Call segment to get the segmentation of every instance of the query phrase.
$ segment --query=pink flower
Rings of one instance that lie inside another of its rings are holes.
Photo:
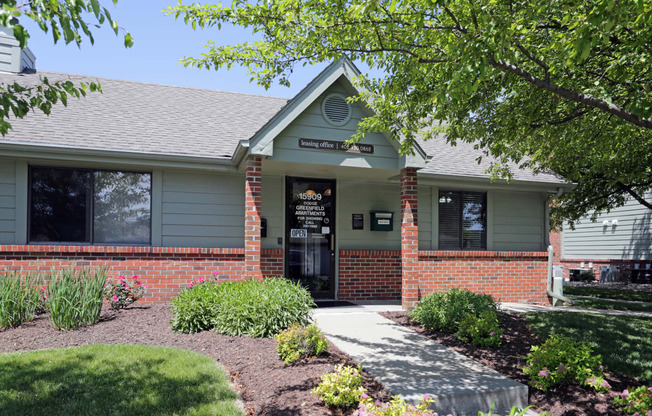
[[[426,401],[427,401],[431,400],[431,396],[427,394],[423,396],[423,400]]]
[[[194,284],[193,282],[189,282],[188,285],[189,288],[191,288],[195,285]]]
[[[620,395],[621,398],[627,398],[629,394],[628,390],[624,390]]]
[[[118,279],[121,280],[125,280],[125,276],[123,275],[119,275]]]
[[[218,273],[217,271],[213,271],[212,273],[214,277],[217,277]]]
[[[137,280],[139,276],[135,275],[134,276],[133,274],[132,279]]]
[[[564,364],[560,364],[558,368],[557,367],[557,371],[564,372],[570,371],[565,367],[565,365]]]
[[[143,285],[144,288],[149,288],[149,286],[147,285]]]
[[[606,388],[610,387],[610,384],[605,380],[604,379],[601,383],[601,386]]]
[[[205,279],[204,281],[204,278],[199,278],[199,283],[204,283]]]
[[[544,377],[550,376],[552,374],[549,371],[544,368],[543,370],[539,371],[539,376]]]
[[[493,331],[488,335],[491,336],[495,335],[495,332]]]
[[[118,301],[118,297],[114,295],[112,298],[113,303],[114,302],[117,302]]]
[[[362,399],[366,399],[370,397],[365,393],[364,392],[361,396]]]
[[[48,295],[46,294],[44,294],[44,298],[48,298]]]
[[[46,288],[44,287],[46,286],[41,286],[40,291],[43,292],[44,292]]]

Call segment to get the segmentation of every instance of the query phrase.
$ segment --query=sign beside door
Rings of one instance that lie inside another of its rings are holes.
[[[335,234],[335,180],[287,177],[286,188],[286,248],[285,252],[286,260],[286,277],[299,282],[308,288],[314,298],[334,298],[335,262]]]

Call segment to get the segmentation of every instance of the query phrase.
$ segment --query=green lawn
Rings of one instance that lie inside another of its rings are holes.
[[[91,416],[103,415],[124,416],[173,415],[177,416],[244,415],[237,405],[237,394],[230,388],[228,377],[223,369],[210,358],[194,352],[174,348],[124,345],[92,345],[89,346],[18,353],[0,355],[0,415],[62,416],[66,415]]]
[[[581,308],[615,310],[633,311],[652,312],[652,305],[646,304],[629,303],[607,300],[596,298],[589,299],[583,298],[578,298],[573,296],[569,296],[570,299],[574,300],[578,303],[577,307]]]
[[[526,318],[534,333],[544,340],[551,334],[563,334],[574,339],[591,343],[594,347],[594,351],[602,355],[604,364],[608,370],[613,370],[633,377],[637,377],[646,382],[652,382],[652,319],[626,316],[611,316],[586,313],[561,312],[527,313]]]
[[[588,296],[600,298],[613,299],[627,300],[647,302],[652,302],[652,293],[644,292],[639,292],[615,289],[597,288],[576,287],[568,286],[564,286],[564,295],[573,295]]]

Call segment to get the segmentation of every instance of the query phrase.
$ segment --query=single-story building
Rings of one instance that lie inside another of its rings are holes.
[[[577,223],[574,230],[565,224],[562,231],[552,233],[550,238],[555,252],[555,265],[559,267],[560,275],[567,279],[585,272],[592,272],[595,278],[604,281],[618,281],[626,279],[636,283],[652,283],[652,211],[631,197],[623,206],[612,209],[609,213],[600,214],[593,223],[590,219],[590,214]],[[652,190],[643,196],[646,201],[652,202]]]
[[[193,280],[215,274],[219,280],[281,275],[304,283],[316,298],[356,301],[401,300],[407,309],[426,293],[452,286],[490,293],[499,300],[545,304],[550,302],[546,292],[549,196],[565,184],[559,177],[515,169],[513,181],[492,182],[486,172],[490,161],[476,162],[480,152],[471,144],[448,145],[443,137],[418,143],[412,155],[399,155],[397,141],[387,133],[370,134],[356,146],[347,146],[361,118],[372,113],[365,105],[348,103],[346,98],[357,93],[352,81],[359,71],[344,57],[330,65],[293,98],[289,99],[99,78],[103,91],[52,109],[50,117],[38,112],[12,122],[13,130],[0,139],[0,263],[5,269],[46,272],[52,267],[79,266],[110,266],[113,275],[134,273],[150,286],[147,302],[166,301]],[[96,77],[36,71],[27,63],[14,72],[0,74],[1,83],[35,84],[43,76],[51,80],[98,81]]]

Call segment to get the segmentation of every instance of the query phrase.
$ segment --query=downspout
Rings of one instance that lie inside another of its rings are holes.
[[[553,272],[553,248],[551,244],[548,248],[548,259],[547,282],[547,292],[548,296],[558,299],[564,302],[569,303],[572,305],[577,305],[578,303],[564,296],[554,293],[552,289],[552,284],[553,280],[552,276]]]
[[[547,281],[547,292],[548,296],[555,298],[572,305],[577,305],[578,303],[566,297],[557,294],[553,292],[552,288],[553,278],[553,258],[554,250],[552,245],[548,245],[548,258]],[[555,196],[558,197],[564,193],[564,189],[560,187],[557,192]]]

